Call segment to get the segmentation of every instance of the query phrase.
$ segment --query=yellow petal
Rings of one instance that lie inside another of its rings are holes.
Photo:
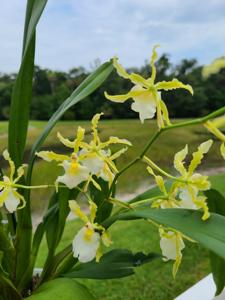
[[[64,138],[58,131],[57,136],[61,143],[65,145],[65,146],[70,148],[74,148],[74,141],[69,141],[71,140]]]
[[[112,155],[110,157],[111,162],[112,161],[116,159],[120,156],[127,151],[128,148],[126,147],[124,148],[123,148],[116,152]]]
[[[188,171],[190,175],[192,175],[194,171],[201,162],[204,156],[209,150],[213,142],[212,140],[209,140],[199,145],[198,150],[192,154],[193,158],[189,166],[189,167]]]
[[[122,103],[131,98],[136,97],[137,97],[143,94],[143,90],[139,89],[141,90],[130,90],[127,94],[119,95],[110,95],[106,92],[104,92],[104,94],[105,98],[114,102]]]
[[[91,223],[95,223],[94,222],[96,216],[97,210],[97,206],[93,201],[89,201],[90,216],[90,219]]]
[[[24,164],[18,168],[17,171],[17,177],[14,181],[14,183],[18,182],[20,178],[24,175],[24,171],[25,173],[24,169],[27,165]]]
[[[108,247],[112,244],[112,242],[107,232],[105,231],[104,230],[101,236],[102,241],[105,246]]]
[[[223,158],[225,159],[225,146],[223,142],[220,147],[220,151]]]
[[[41,152],[36,152],[36,155],[41,158],[49,162],[53,160],[57,161],[61,161],[68,160],[69,158],[68,156],[55,153],[52,151],[39,151]]]
[[[210,75],[218,73],[222,68],[225,68],[225,57],[220,57],[222,58],[218,58],[215,60],[209,65],[204,67],[202,73],[202,74],[204,78],[208,78]]]
[[[118,63],[118,57],[114,57],[113,60],[113,65],[115,68],[119,76],[120,76],[126,79],[129,79],[130,75],[127,72],[123,67],[122,65]]]
[[[152,68],[152,73],[150,79],[147,81],[150,82],[153,84],[155,80],[156,76],[156,72],[155,61],[157,60],[158,56],[156,49],[160,46],[159,45],[155,45],[153,48],[152,55],[150,60],[151,70]]]
[[[137,84],[144,85],[146,87],[148,86],[147,82],[148,81],[141,76],[141,75],[134,73],[129,74],[122,65],[118,63],[118,59],[119,58],[115,57],[113,59],[113,64],[116,69],[117,72],[119,76],[123,77],[123,78],[131,80],[132,83]]]
[[[74,143],[74,152],[76,153],[78,152],[81,145],[81,143],[83,140],[84,139],[85,129],[79,126],[77,130],[77,136]]]
[[[97,113],[99,114],[95,114],[94,117],[93,116],[91,123],[92,121],[93,140],[93,141],[95,145],[100,142],[100,140],[98,136],[98,132],[97,129],[100,118],[104,113]]]
[[[124,144],[130,146],[132,146],[131,142],[126,139],[121,139],[117,137],[111,136],[107,142],[101,143],[100,148],[104,148],[112,144]]]
[[[7,149],[3,151],[3,156],[5,160],[7,160],[10,166],[10,181],[13,181],[13,177],[15,173],[15,165],[11,158]]]
[[[71,211],[86,224],[89,221],[87,216],[86,215],[81,209],[77,202],[74,200],[69,200],[69,206]]]
[[[177,153],[175,154],[174,161],[174,166],[177,171],[182,175],[185,175],[187,172],[184,166],[184,162],[183,162],[186,157],[188,153],[188,146],[186,145],[184,149],[183,149]]]
[[[169,114],[166,106],[164,102],[165,101],[160,100],[160,104],[163,118],[167,125],[171,125],[171,123],[169,119]]]
[[[188,90],[193,96],[193,90],[191,86],[187,84],[183,84],[183,83],[176,79],[171,80],[173,81],[168,81],[168,82],[166,81],[158,82],[155,86],[157,90],[170,90],[182,88]]]
[[[213,134],[219,139],[224,142],[225,142],[225,135],[215,126],[213,122],[209,121],[208,120],[205,124],[204,122],[204,126]]]

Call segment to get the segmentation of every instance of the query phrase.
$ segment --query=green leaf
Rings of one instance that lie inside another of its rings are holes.
[[[103,255],[99,262],[94,261],[80,265],[71,270],[68,273],[61,275],[65,277],[78,278],[101,279],[107,279],[120,278],[128,276],[134,274],[134,268],[149,262],[162,256],[154,253],[151,253],[147,255],[141,252],[134,254],[130,251],[125,249],[115,249]]]
[[[45,283],[38,288],[33,295],[27,298],[27,299],[32,300],[47,300],[51,299],[58,300],[96,300],[96,299],[85,286],[77,282],[73,279],[63,278],[57,278],[59,279],[52,280]]]
[[[23,52],[21,64],[16,80],[13,90],[12,95],[10,110],[9,128],[8,141],[8,145],[10,154],[17,167],[22,163],[24,150],[26,142],[28,124],[29,120],[30,105],[32,92],[32,87],[34,66],[35,46],[35,35],[36,27],[46,4],[48,0],[28,0],[27,3],[27,7],[25,24],[24,33]]]
[[[38,151],[48,135],[57,122],[63,115],[67,110],[80,101],[88,96],[93,92],[105,81],[112,71],[113,69],[112,61],[103,64],[98,68],[81,83],[75,90],[70,97],[65,100],[62,104],[52,116],[48,122],[44,130],[37,140],[32,148],[29,163],[28,173],[27,177],[29,183],[30,182],[35,155],[36,151]]]
[[[36,27],[46,4],[48,0],[27,0],[27,6],[24,33],[23,48],[22,59],[19,71],[15,83],[12,94],[10,109],[9,129],[8,136],[8,145],[10,154],[17,167],[22,164],[29,120],[30,105],[32,92],[33,75],[34,67],[35,45],[35,35]],[[16,248],[16,252],[17,254],[15,260],[16,264],[15,277],[15,285],[17,285],[29,264],[31,243],[32,228],[29,198],[29,192],[24,192],[27,203],[25,208],[17,213],[18,227],[17,225]]]
[[[219,295],[223,290],[225,286],[225,272],[224,274],[225,266],[225,260],[220,258],[220,257],[212,252],[210,252],[210,256],[211,266],[213,277],[217,288],[216,295]],[[207,197],[207,201],[209,208],[210,212],[214,212],[219,214],[225,216],[225,198],[217,191],[213,189],[210,190],[205,192],[205,194]],[[225,226],[224,229],[220,228],[222,229],[220,230],[225,230]]]
[[[150,219],[157,223],[168,227],[173,228],[181,232],[185,235],[198,242],[221,257],[221,258],[225,259],[225,231],[221,229],[225,227],[225,217],[214,213],[212,213],[209,219],[205,221],[201,220],[202,215],[201,211],[190,210],[186,209],[155,209],[147,207],[143,207],[130,211],[129,211],[115,215],[104,221],[102,224],[106,229],[111,225],[118,220],[130,220],[143,218],[144,219]]]

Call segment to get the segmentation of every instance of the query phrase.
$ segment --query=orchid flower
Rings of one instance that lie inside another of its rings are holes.
[[[82,127],[78,127],[77,132],[77,137],[72,141],[65,139],[59,132],[57,135],[61,143],[68,147],[73,149],[72,155],[64,155],[55,153],[51,151],[41,151],[35,154],[48,162],[54,160],[60,162],[59,165],[63,167],[65,172],[64,175],[58,177],[56,181],[56,185],[60,182],[65,184],[70,190],[80,184],[81,182],[89,180],[94,180],[90,177],[90,173],[87,167],[83,166],[80,162],[78,154],[82,140],[83,140],[85,131]]]
[[[151,166],[147,168],[150,174],[154,176],[157,184],[159,188],[163,193],[163,199],[160,198],[153,203],[152,207],[170,208],[174,207],[174,208],[203,209],[204,215],[203,213],[202,219],[205,220],[209,218],[209,214],[208,207],[206,201],[206,197],[202,195],[199,195],[199,192],[204,191],[210,189],[211,184],[208,179],[208,176],[204,176],[198,173],[194,173],[195,170],[201,162],[204,156],[209,150],[212,144],[212,139],[200,144],[197,151],[193,153],[193,157],[187,170],[184,165],[184,160],[188,153],[188,146],[186,145],[184,149],[175,154],[174,161],[174,166],[176,170],[180,173],[180,177],[175,177],[167,173],[161,169],[148,158],[144,156],[144,160]],[[155,175],[151,167],[155,168],[157,170],[169,178],[174,179],[175,183],[171,187],[169,192],[167,192],[164,184],[163,177]]]
[[[195,170],[201,162],[204,156],[209,150],[212,144],[212,140],[209,140],[201,144],[200,144],[197,151],[193,153],[193,157],[187,170],[184,165],[184,160],[188,153],[188,149],[187,144],[184,149],[180,151],[175,155],[174,162],[174,168],[182,175],[178,179],[176,186],[178,189],[180,201],[180,207],[184,208],[197,209],[202,208],[204,212],[202,219],[205,220],[209,218],[209,214],[208,207],[206,201],[206,197],[201,195],[199,197],[199,191],[204,191],[210,189],[211,185],[208,179],[208,176],[204,176],[198,173],[194,173]]]
[[[83,212],[78,204],[75,200],[69,200],[69,206],[72,213],[77,217],[84,222],[85,225],[79,230],[75,237],[73,241],[73,256],[77,258],[80,262],[85,263],[90,261],[96,258],[97,263],[102,255],[101,250],[101,242],[106,246],[110,246],[111,242],[105,229],[105,228],[94,222],[96,217],[97,207],[93,201],[89,201],[90,217],[89,217]]]
[[[91,174],[95,175],[110,183],[114,180],[114,174],[118,172],[114,160],[117,158],[127,150],[127,146],[121,149],[113,154],[111,154],[111,150],[108,147],[113,144],[122,144],[126,145],[131,146],[131,144],[128,140],[124,139],[120,139],[117,137],[112,136],[105,142],[101,142],[97,129],[100,117],[104,113],[100,113],[95,115],[92,119],[92,134],[93,138],[89,144],[84,142],[81,143],[82,149],[79,154],[79,158],[84,166],[87,167]]]
[[[129,80],[135,85],[127,94],[121,95],[110,95],[105,91],[105,97],[110,100],[115,102],[122,103],[131,98],[134,101],[131,106],[132,110],[139,113],[140,120],[143,123],[145,119],[152,119],[156,112],[158,127],[160,128],[164,127],[164,120],[166,123],[166,125],[170,125],[169,114],[166,106],[164,102],[161,98],[160,90],[171,90],[181,88],[188,90],[193,95],[193,90],[191,86],[184,84],[175,78],[171,81],[164,81],[156,83],[155,81],[156,77],[156,71],[155,62],[157,59],[157,55],[156,48],[159,46],[154,46],[150,62],[151,67],[152,71],[151,77],[147,79],[143,78],[141,75],[133,73],[129,74],[123,67],[122,65],[118,63],[118,58],[114,56],[113,63],[119,76]]]
[[[2,207],[4,203],[7,210],[11,213],[12,213],[17,210],[15,209],[20,209],[24,207],[25,205],[25,200],[23,196],[19,193],[18,194],[17,189],[15,186],[16,184],[19,180],[24,174],[24,169],[25,165],[20,166],[17,170],[17,176],[14,180],[15,171],[16,173],[15,166],[15,165],[10,156],[8,150],[4,150],[3,155],[4,159],[9,163],[10,168],[10,172],[9,176],[3,176],[3,180],[1,181],[0,182],[0,207]],[[20,206],[18,205],[22,202]]]
[[[165,261],[170,260],[175,260],[175,262],[173,266],[173,276],[175,277],[182,259],[182,252],[180,252],[184,249],[185,245],[183,241],[182,234],[179,232],[169,230],[165,230],[165,229],[161,227],[159,228],[160,240],[160,247]]]

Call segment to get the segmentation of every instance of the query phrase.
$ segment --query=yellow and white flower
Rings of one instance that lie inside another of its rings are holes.
[[[74,149],[71,155],[64,155],[55,153],[51,151],[43,151],[36,153],[41,158],[49,162],[53,160],[61,162],[60,164],[64,169],[65,173],[57,178],[56,183],[60,182],[65,184],[70,189],[74,188],[82,182],[87,181],[87,186],[91,181],[95,186],[96,188],[101,189],[97,182],[91,177],[94,175],[101,178],[110,183],[113,181],[115,175],[118,171],[114,162],[113,161],[126,151],[127,147],[121,149],[115,153],[113,155],[108,147],[113,144],[120,144],[131,145],[131,143],[125,139],[121,139],[111,136],[108,141],[102,143],[99,137],[97,128],[100,117],[103,113],[95,115],[92,119],[92,132],[93,138],[90,143],[84,142],[84,137],[85,129],[78,127],[77,134],[77,138],[73,141],[66,139],[59,133],[58,134],[59,139],[66,147]]]
[[[161,227],[159,228],[160,240],[160,247],[162,251],[162,255],[164,256],[164,260],[166,261],[170,260],[174,260],[175,262],[173,266],[173,276],[175,277],[182,259],[182,252],[181,252],[185,247],[185,245],[183,241],[182,234],[178,232],[169,230],[165,230],[165,229]]]
[[[22,209],[25,205],[25,200],[23,196],[17,192],[17,188],[15,186],[19,180],[24,174],[24,169],[25,165],[20,166],[17,170],[17,176],[14,180],[15,171],[16,172],[14,163],[10,157],[8,150],[4,150],[3,155],[4,159],[8,161],[10,168],[10,172],[9,176],[3,176],[3,180],[1,181],[0,182],[0,207],[2,207],[4,203],[7,210],[11,213],[12,213],[18,209]],[[21,201],[23,203],[20,205]]]
[[[117,137],[110,136],[107,142],[101,142],[100,138],[98,134],[98,125],[100,117],[104,113],[100,113],[95,115],[92,119],[92,135],[93,137],[90,143],[81,142],[82,149],[79,154],[79,158],[84,166],[87,167],[91,174],[102,178],[102,179],[111,183],[115,175],[118,171],[114,162],[115,159],[117,158],[127,150],[127,147],[121,149],[115,153],[111,155],[111,151],[108,147],[113,144],[123,144],[131,147],[131,143],[125,139],[120,139]]]
[[[108,247],[112,243],[108,236],[104,227],[101,226],[94,222],[96,216],[97,208],[96,204],[92,201],[89,202],[90,214],[89,218],[80,208],[79,204],[74,200],[69,200],[69,206],[74,215],[82,220],[86,224],[78,232],[75,237],[73,241],[73,254],[80,262],[85,263],[90,261],[95,258],[98,262],[102,254],[101,251],[101,243]]]
[[[177,181],[173,188],[178,191],[178,196],[181,201],[180,202],[179,207],[184,208],[194,209],[198,209],[202,208],[204,212],[202,219],[205,220],[209,218],[209,214],[208,207],[206,201],[206,197],[198,194],[200,191],[204,191],[210,189],[211,185],[209,179],[208,181],[208,176],[204,176],[198,173],[194,173],[195,170],[201,162],[204,156],[209,150],[212,144],[212,139],[200,144],[197,151],[193,153],[193,157],[187,170],[184,165],[184,160],[188,153],[188,149],[187,144],[184,149],[178,152],[175,156],[174,161],[174,165],[175,169],[179,172],[181,176],[177,178]]]
[[[131,106],[132,110],[139,113],[140,120],[143,123],[145,119],[152,119],[156,112],[157,116],[158,128],[164,127],[164,120],[166,123],[166,125],[170,125],[170,122],[168,113],[167,108],[164,102],[161,98],[160,90],[171,90],[181,88],[188,90],[193,95],[193,90],[191,86],[183,83],[176,79],[167,82],[165,81],[155,83],[156,75],[156,71],[155,62],[157,59],[157,55],[156,48],[159,46],[155,46],[153,49],[152,56],[150,62],[152,73],[150,78],[146,79],[140,75],[134,73],[128,74],[121,64],[118,63],[118,59],[116,56],[113,60],[114,67],[116,68],[118,75],[122,77],[131,81],[135,85],[127,94],[121,95],[110,95],[105,91],[105,97],[110,100],[115,102],[122,103],[131,98],[134,101]]]
[[[77,134],[77,138],[73,141],[63,138],[59,132],[57,135],[59,139],[65,146],[73,149],[72,155],[64,155],[55,153],[51,151],[43,151],[36,153],[36,155],[49,162],[53,160],[60,162],[60,166],[63,167],[65,172],[64,175],[58,177],[56,181],[57,185],[60,182],[65,184],[68,188],[72,189],[84,181],[90,180],[90,173],[87,167],[83,166],[80,162],[78,154],[80,147],[82,141],[84,137],[84,129],[78,126]]]

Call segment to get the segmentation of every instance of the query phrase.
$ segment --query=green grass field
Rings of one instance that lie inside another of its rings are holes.
[[[122,299],[135,300],[171,300],[203,277],[210,271],[207,251],[196,244],[188,242],[184,251],[184,255],[182,264],[175,280],[172,276],[172,264],[163,262],[159,259],[141,267],[136,270],[136,275],[127,278],[103,281],[91,280],[81,280],[93,290],[99,300],[118,300]],[[188,143],[191,152],[196,149],[198,144],[212,137],[202,126],[192,126],[191,127],[178,129],[166,133],[159,138],[148,153],[149,157],[162,167],[173,172],[173,155]],[[139,154],[148,140],[156,129],[155,121],[148,121],[143,125],[137,120],[114,120],[100,122],[99,130],[102,140],[106,140],[111,135],[116,135],[121,138],[126,138],[131,141],[133,145],[124,156],[119,159],[117,163],[119,169]],[[145,221],[117,222],[110,231],[114,243],[112,248],[127,248],[135,252],[142,251],[146,253],[153,251],[159,251],[159,240],[157,230],[151,225]],[[141,186],[147,186],[153,183],[142,162],[134,166],[123,175],[118,186],[118,193],[126,193],[128,199]],[[53,149],[60,152],[64,149],[59,146],[56,136],[58,130],[66,137],[73,138],[78,124],[90,130],[90,122],[59,122],[45,143],[43,148]],[[49,163],[38,160],[35,166],[32,180],[33,184],[53,183],[62,170],[54,163]],[[219,143],[215,141],[213,146],[202,165],[203,170],[225,166],[218,150]],[[51,190],[39,190],[32,194],[32,207],[35,212],[41,211],[47,204]],[[67,223],[62,242],[59,246],[59,250],[68,245],[81,225],[79,221],[75,220]],[[35,140],[44,128],[45,122],[31,122],[29,129],[29,135],[27,149],[29,150]],[[214,188],[219,188],[225,195],[224,174],[210,177]],[[6,147],[7,137],[6,133],[7,123],[0,122],[0,151]],[[42,266],[47,253],[47,247],[44,239],[37,263],[37,268]]]

